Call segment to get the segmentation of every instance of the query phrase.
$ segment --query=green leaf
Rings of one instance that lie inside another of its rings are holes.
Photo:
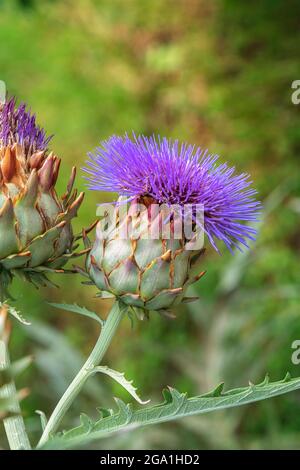
[[[80,420],[81,426],[83,429],[85,433],[87,433],[92,429],[93,423],[93,422],[89,416],[83,413],[80,416]]]
[[[111,369],[106,366],[96,366],[98,367],[94,367],[91,371],[91,374],[98,372],[104,373],[112,378],[128,391],[129,394],[139,403],[143,405],[149,403],[150,401],[151,400],[142,401],[136,392],[137,390],[138,389],[133,386],[133,381],[128,381],[125,377],[124,373],[121,373],[117,371]]]
[[[291,379],[288,373],[283,380],[270,383],[267,376],[261,384],[238,388],[225,392],[223,390],[223,383],[210,392],[199,396],[188,398],[185,393],[181,393],[170,387],[164,391],[164,402],[154,406],[149,406],[134,410],[133,411],[132,407],[117,399],[118,410],[112,413],[101,409],[101,419],[89,423],[88,429],[86,423],[65,432],[61,435],[54,435],[42,448],[59,449],[74,448],[105,437],[112,433],[131,429],[135,427],[161,423],[185,417],[243,405],[267,399],[300,389],[300,377]]]
[[[81,315],[88,317],[98,322],[102,327],[104,324],[104,322],[96,313],[89,310],[84,307],[81,307],[76,304],[64,304],[48,302],[52,307],[72,312]]]

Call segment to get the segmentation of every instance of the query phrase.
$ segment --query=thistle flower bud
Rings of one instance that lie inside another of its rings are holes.
[[[105,220],[98,223],[96,231],[96,241],[87,257],[86,268],[92,280],[101,291],[108,291],[127,304],[146,311],[153,310],[168,314],[167,310],[185,300],[185,293],[188,286],[200,278],[205,272],[196,277],[191,275],[192,269],[204,251],[202,248],[193,250],[188,249],[188,241],[181,232],[175,233],[175,219],[174,214],[170,215],[171,219],[167,222],[165,211],[151,211],[155,204],[146,205],[142,204],[135,201],[131,202],[128,213],[124,215],[124,206],[117,206],[115,210],[115,225],[111,221]]]
[[[73,169],[66,195],[60,200],[55,190],[55,186],[59,171],[60,159],[52,153],[48,153],[47,147],[51,138],[46,136],[45,131],[36,124],[35,117],[27,110],[25,105],[16,106],[16,100],[12,98],[0,107],[0,294],[3,298],[7,296],[6,288],[14,274],[18,274],[24,278],[36,284],[45,284],[47,280],[45,273],[63,267],[68,258],[72,256],[74,239],[71,226],[71,219],[76,216],[77,210],[82,202],[83,194],[74,199],[76,192],[72,192],[75,170]]]

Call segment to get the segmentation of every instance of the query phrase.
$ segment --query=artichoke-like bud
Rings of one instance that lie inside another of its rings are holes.
[[[172,307],[183,301],[189,301],[193,299],[185,297],[187,287],[198,280],[205,273],[202,272],[196,276],[192,275],[195,267],[204,251],[203,247],[197,248],[195,241],[185,238],[181,222],[179,230],[175,230],[175,224],[181,221],[181,214],[176,216],[165,208],[161,209],[149,198],[142,198],[141,202],[133,201],[125,215],[124,206],[116,207],[112,221],[107,217],[98,223],[96,231],[96,240],[87,257],[86,269],[90,277],[100,290],[114,295],[126,304],[133,306],[137,314],[142,317],[149,311],[154,310],[169,316]],[[194,250],[192,243],[196,246]]]
[[[66,191],[62,198],[58,197],[55,188],[61,161],[53,152],[48,152],[47,148],[50,138],[46,136],[44,131],[35,123],[35,117],[26,111],[25,105],[16,107],[15,99],[11,99],[0,108],[0,292],[4,298],[6,294],[6,288],[12,279],[13,275],[17,274],[33,283],[45,285],[47,281],[46,272],[59,270],[73,254],[73,248],[74,238],[70,221],[75,217],[83,199],[83,192],[78,197],[76,189],[72,192],[76,171],[74,167]]]
[[[96,239],[87,258],[86,269],[90,278],[104,294],[111,293],[140,313],[154,310],[164,313],[180,302],[191,300],[185,296],[187,287],[202,276],[203,272],[193,278],[192,271],[193,265],[199,261],[203,252],[203,245],[198,243],[204,233],[213,247],[218,251],[216,240],[222,240],[231,252],[242,245],[248,247],[247,239],[255,240],[256,230],[244,222],[256,221],[259,213],[260,203],[255,200],[256,191],[250,187],[249,174],[234,174],[235,170],[224,164],[216,164],[218,157],[193,146],[166,139],[133,135],[133,140],[126,135],[122,137],[114,136],[104,142],[90,155],[86,169],[89,189],[116,192],[122,197],[116,203],[116,217],[107,220],[103,234],[103,224],[98,226]],[[185,231],[177,230],[178,213],[181,225],[185,223],[187,212],[195,235],[187,237]],[[170,227],[167,237],[163,234],[166,221]],[[131,205],[128,212],[121,210],[127,201]],[[144,208],[140,210],[132,209],[140,202]],[[158,207],[157,216],[153,217],[153,206]],[[200,219],[197,215],[198,206],[202,208]],[[165,215],[163,207],[169,207],[169,213]]]

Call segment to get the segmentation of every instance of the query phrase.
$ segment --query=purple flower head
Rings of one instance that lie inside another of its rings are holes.
[[[231,252],[233,246],[239,247],[240,243],[248,248],[247,239],[254,240],[257,231],[246,223],[257,221],[261,204],[255,200],[256,190],[250,187],[251,182],[247,173],[235,174],[235,167],[228,167],[226,163],[221,164],[217,163],[218,157],[192,145],[157,137],[134,136],[131,140],[126,134],[124,137],[113,136],[100,144],[93,153],[89,153],[89,159],[84,170],[87,174],[88,185],[89,189],[112,192],[116,192],[131,199],[144,196],[151,196],[157,203],[171,205],[200,204],[204,205],[204,230],[214,248],[218,251],[215,240],[222,240]]]
[[[46,131],[36,123],[36,116],[29,111],[26,110],[26,104],[22,103],[17,108],[16,100],[13,96],[4,104],[0,110],[0,144],[3,146],[12,145],[15,143],[21,144],[24,149],[26,155],[33,152],[46,150],[49,142],[53,136],[46,136]]]

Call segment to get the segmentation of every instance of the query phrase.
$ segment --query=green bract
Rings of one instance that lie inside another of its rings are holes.
[[[104,294],[108,292],[117,297],[126,304],[133,307],[138,315],[142,317],[152,310],[169,315],[168,309],[183,301],[189,301],[194,299],[185,297],[187,287],[198,279],[205,273],[201,272],[198,276],[192,276],[192,268],[198,261],[204,249],[192,250],[187,249],[187,240],[183,237],[177,239],[172,235],[168,238],[149,238],[149,215],[148,208],[144,206],[140,212],[129,211],[125,216],[121,215],[121,210],[117,208],[115,224],[110,228],[109,223],[104,229],[103,221],[99,222],[96,232],[96,239],[87,257],[86,268],[91,279]],[[161,226],[163,216],[160,212],[151,224]]]

